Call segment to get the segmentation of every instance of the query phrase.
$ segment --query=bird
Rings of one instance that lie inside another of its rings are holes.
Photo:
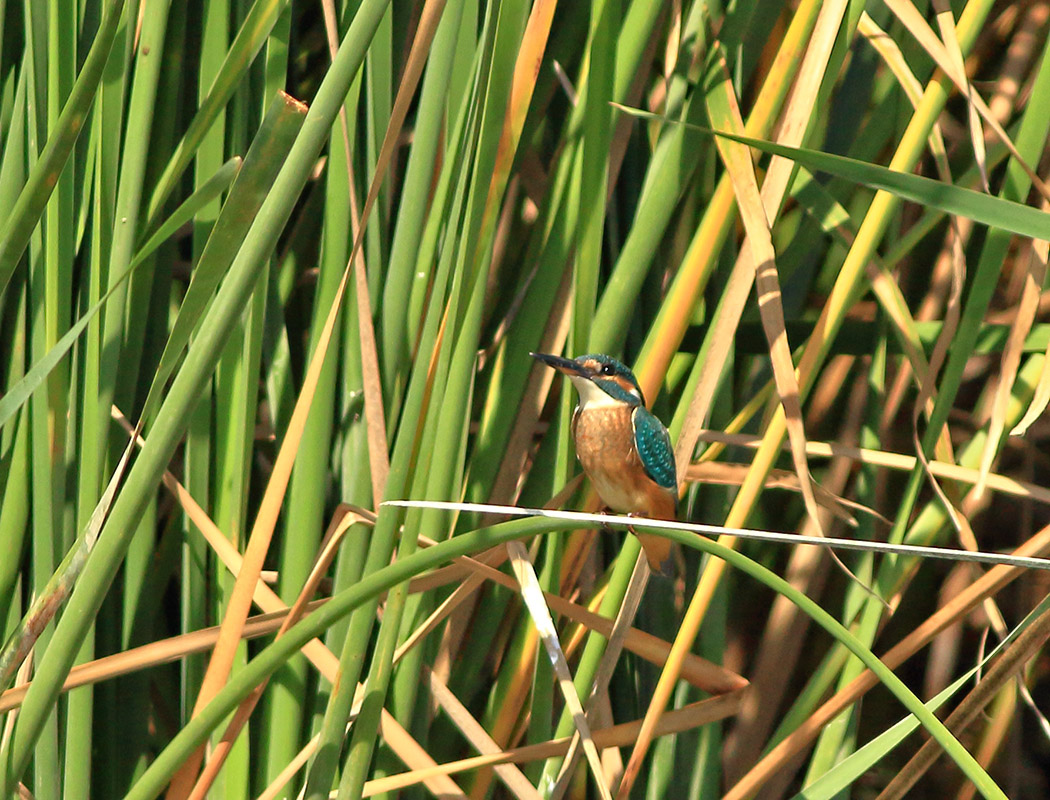
[[[532,357],[568,376],[579,394],[579,403],[574,411],[571,425],[577,457],[602,502],[615,512],[659,519],[677,519],[678,489],[675,457],[667,429],[646,407],[641,389],[632,371],[618,360],[603,354],[588,354],[571,359],[549,354],[532,352]],[[639,538],[651,570],[669,576],[672,571],[671,542],[665,538],[634,532]]]

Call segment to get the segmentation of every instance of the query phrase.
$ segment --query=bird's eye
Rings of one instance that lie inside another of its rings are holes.
[[[615,370],[613,366],[608,364],[602,366],[601,373],[605,375],[611,376],[615,374]]]

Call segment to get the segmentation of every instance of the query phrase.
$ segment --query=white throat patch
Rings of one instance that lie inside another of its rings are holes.
[[[607,393],[592,381],[580,376],[570,375],[570,379],[578,391],[580,398],[580,411],[605,407],[618,407],[623,405],[623,401],[618,401]]]

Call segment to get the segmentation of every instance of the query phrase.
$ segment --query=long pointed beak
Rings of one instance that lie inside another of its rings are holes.
[[[529,354],[536,359],[561,372],[568,375],[585,376],[585,372],[575,361],[557,356],[548,354],[533,352]]]

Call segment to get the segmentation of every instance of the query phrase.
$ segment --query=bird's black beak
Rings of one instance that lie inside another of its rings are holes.
[[[572,360],[553,355],[533,352],[529,354],[536,359],[557,370],[565,374],[570,375],[585,376],[585,373],[581,366]]]

